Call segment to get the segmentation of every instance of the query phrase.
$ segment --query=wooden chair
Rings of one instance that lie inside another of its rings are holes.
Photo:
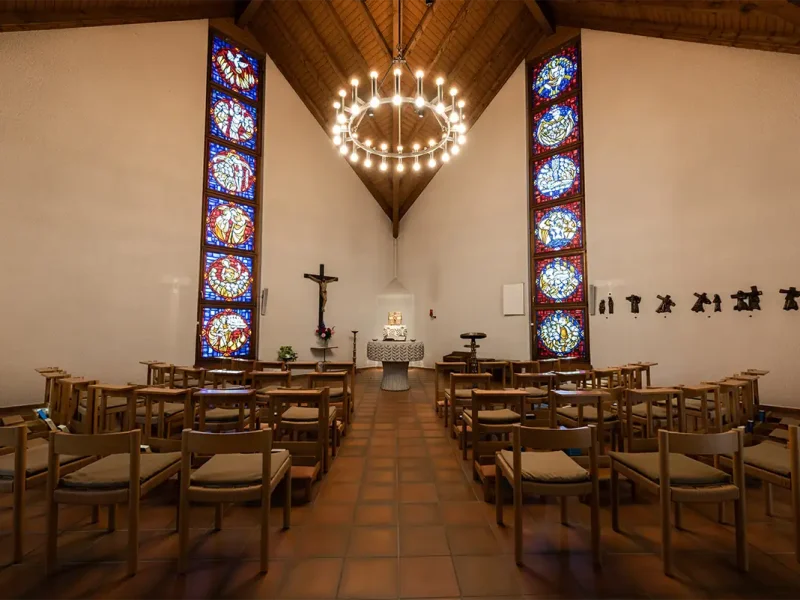
[[[472,389],[471,408],[464,408],[462,415],[462,459],[467,460],[467,432],[471,431],[472,449],[472,469],[473,477],[482,483],[484,488],[484,500],[489,500],[489,480],[494,476],[493,461],[495,452],[508,446],[508,438],[511,432],[511,425],[523,423],[526,394],[524,390],[490,390]],[[494,436],[496,440],[489,439]]]
[[[443,395],[445,389],[449,387],[449,373],[465,373],[468,365],[464,362],[459,362],[445,361],[445,362],[435,362],[434,402],[434,409],[436,414],[441,417],[445,417],[445,401]]]
[[[89,398],[92,408],[91,412],[94,420],[90,431],[94,433],[103,433],[113,430],[109,426],[109,419],[117,418],[119,425],[119,429],[124,432],[133,428],[136,403],[135,392],[138,386],[134,385],[121,385],[97,383],[89,386],[88,391]]]
[[[747,422],[748,406],[748,394],[749,382],[725,378],[717,381],[703,381],[702,384],[707,385],[714,385],[719,387],[722,405],[728,407],[729,412],[730,426],[734,427],[743,425]]]
[[[516,372],[512,371],[512,389],[524,389],[526,392],[526,419],[535,419],[550,424],[550,417],[551,395],[553,388],[554,373]]]
[[[624,365],[619,367],[621,374],[623,386],[629,389],[642,389],[644,386],[640,376],[645,370],[635,365]]]
[[[309,389],[329,388],[329,400],[330,406],[337,408],[336,418],[339,423],[339,433],[342,437],[347,435],[348,425],[347,420],[350,413],[350,408],[351,398],[348,386],[348,372],[340,371],[336,372],[318,372],[309,374]]]
[[[724,405],[721,401],[720,386],[711,384],[699,384],[697,385],[681,385],[677,387],[683,391],[685,412],[687,417],[691,417],[694,422],[694,431],[703,433],[722,432],[731,429],[731,415],[735,414],[731,405]]]
[[[50,418],[57,424],[64,424],[67,418],[66,413],[66,409],[61,402],[61,388],[59,384],[60,380],[67,379],[71,377],[70,373],[50,371],[52,372],[45,372],[41,374],[45,381],[45,396]]]
[[[746,375],[755,376],[756,378],[753,384],[753,390],[756,407],[758,409],[760,406],[759,381],[761,377],[768,375],[771,372],[767,370],[753,369],[747,369],[741,374]]]
[[[151,441],[154,427],[156,430],[155,438],[166,439],[171,438],[173,427],[180,429],[186,428],[192,428],[194,417],[192,402],[193,388],[174,388],[146,387],[136,390],[135,395],[137,399],[141,400],[141,404],[136,409],[136,424],[142,427],[143,435],[142,434],[143,443],[147,444]]]
[[[489,373],[478,374],[472,373],[460,373],[450,372],[449,388],[444,393],[444,405],[445,415],[444,422],[445,428],[449,428],[451,437],[455,439],[461,437],[461,426],[458,422],[462,408],[471,406],[473,388],[488,390],[490,386],[491,377]]]
[[[508,386],[509,378],[509,365],[507,361],[490,360],[478,360],[478,373],[490,373],[492,376],[492,382],[491,387],[498,389],[503,389]],[[499,373],[499,381],[496,380]]]
[[[610,368],[596,369],[592,370],[592,387],[596,389],[603,388],[614,388],[623,386],[621,368],[615,367]]]
[[[149,386],[154,383],[153,378],[154,368],[153,370],[153,365],[162,364],[166,364],[162,361],[156,360],[145,360],[143,361],[139,361],[139,364],[145,365],[147,369],[146,380],[146,385]]]
[[[347,388],[349,397],[349,411],[347,416],[348,424],[352,423],[352,419],[355,413],[355,380],[356,374],[355,363],[351,361],[328,361],[319,364],[319,372],[331,372],[344,371],[348,373],[348,384]]]
[[[550,359],[542,359],[538,360],[540,372],[554,372],[562,370],[562,359],[558,358],[552,358]]]
[[[586,389],[592,376],[592,372],[587,370],[579,370],[559,371],[554,372],[554,385],[555,389],[568,390]]]
[[[287,363],[283,361],[264,361],[256,360],[253,364],[253,371],[259,371],[272,370],[277,369],[287,371]]]
[[[96,384],[98,380],[79,377],[72,377],[56,380],[56,392],[59,397],[59,403],[61,408],[62,422],[56,424],[64,424],[72,431],[78,433],[92,433],[95,421],[95,408],[89,390],[90,386]]]
[[[5,453],[0,458],[0,493],[13,493],[12,507],[13,515],[13,563],[21,562],[23,555],[23,545],[25,522],[26,490],[47,483],[48,447],[46,440],[40,439],[28,440],[29,429],[23,424],[6,427],[0,427],[0,446]],[[60,456],[62,473],[66,474],[76,470],[92,462],[94,457]]]
[[[746,572],[748,568],[748,552],[746,539],[745,482],[743,463],[743,436],[740,430],[709,434],[682,433],[660,430],[658,438],[658,452],[611,452],[611,486],[612,528],[619,533],[619,474],[623,475],[634,483],[654,493],[659,494],[662,531],[662,554],[664,573],[672,577],[673,567],[671,541],[671,506],[675,503],[675,526],[681,528],[681,503],[694,502],[722,503],[733,500],[735,504],[735,517],[737,560],[739,569]],[[725,472],[685,455],[724,455],[733,455],[733,481]]]
[[[205,387],[206,369],[201,367],[185,366],[175,366],[175,378],[174,387],[186,389],[191,388],[201,388]]]
[[[625,448],[626,452],[649,451],[656,447],[656,433],[658,429],[664,428],[668,431],[676,430],[681,432],[685,430],[685,421],[682,390],[675,388],[652,388],[640,389],[632,388],[625,391],[625,400],[618,408],[618,413],[623,426],[623,434],[625,438]],[[642,434],[641,440],[634,437],[637,430]]]
[[[515,563],[522,565],[523,517],[523,494],[560,497],[561,506],[561,523],[567,525],[567,499],[571,496],[589,496],[591,500],[591,543],[594,563],[599,566],[601,561],[600,544],[599,489],[595,429],[591,427],[563,430],[523,427],[515,424],[512,428],[512,452],[504,449],[497,452],[495,462],[496,522],[503,526],[503,506],[500,500],[502,480],[507,480],[513,489],[514,507],[514,517]],[[588,456],[569,457],[563,450],[578,449],[588,450]]]
[[[257,429],[256,391],[247,389],[205,389],[194,391],[193,398],[193,408],[189,414],[197,414],[196,423],[199,431],[243,431],[246,426],[253,432]],[[245,420],[246,410],[248,414],[247,424]]]
[[[637,378],[639,382],[641,388],[643,383],[647,387],[651,387],[651,368],[659,364],[655,362],[644,362],[638,361],[630,364],[631,367],[636,367],[638,373]],[[642,375],[644,375],[644,379],[643,381]]]
[[[69,374],[57,367],[44,367],[35,369],[45,380],[44,405],[47,406],[52,419],[53,413],[53,405],[52,400],[53,382],[55,379],[59,379],[69,377]]]
[[[222,503],[261,501],[261,548],[260,571],[265,574],[268,570],[271,495],[280,482],[284,481],[286,493],[284,504],[284,528],[289,529],[291,516],[291,500],[292,458],[287,450],[272,451],[272,431],[254,431],[222,435],[184,430],[182,438],[182,451],[180,463],[181,479],[179,522],[179,550],[178,571],[185,574],[188,562],[188,547],[190,511],[190,503],[216,504],[215,531],[222,528]],[[213,456],[196,471],[191,472],[192,454]]]
[[[554,428],[561,424],[571,428],[579,428],[592,423],[596,428],[596,437],[599,455],[605,455],[605,442],[607,432],[611,440],[611,444],[613,448],[618,428],[618,417],[612,405],[613,397],[610,390],[594,389],[583,389],[574,391],[566,390],[552,390],[551,421],[550,426]]]
[[[309,387],[308,377],[312,373],[318,372],[317,362],[313,361],[294,361],[286,364],[287,369],[291,372],[293,381],[295,385],[299,385],[305,388]]]
[[[267,370],[265,371],[251,371],[249,374],[251,388],[255,390],[260,394],[266,394],[267,392],[281,388],[292,388],[291,371],[273,370]]]
[[[246,371],[242,370],[226,369],[213,369],[206,372],[206,379],[213,389],[242,389],[245,385],[245,375]]]
[[[273,447],[287,449],[293,457],[293,467],[300,478],[305,480],[307,501],[311,501],[311,490],[313,483],[320,475],[322,471],[327,472],[331,463],[330,451],[335,451],[336,441],[331,442],[331,436],[338,436],[336,424],[336,407],[329,407],[329,396],[327,388],[315,390],[277,390],[269,393],[271,419],[267,428],[273,430]]]
[[[512,387],[513,385],[513,378],[514,374],[531,373],[541,373],[539,361],[527,360],[529,361],[509,361],[509,371],[512,378]]]
[[[157,363],[148,366],[152,371],[152,386],[174,387],[175,381],[175,365],[168,363]]]
[[[740,395],[743,408],[743,421],[751,420],[755,420],[758,409],[758,402],[756,396],[755,386],[758,380],[758,376],[749,374],[740,374],[727,378],[726,381],[743,383]]]
[[[180,452],[140,453],[141,431],[135,430],[126,432],[86,435],[51,432],[50,437],[47,482],[47,533],[46,568],[48,575],[53,572],[57,561],[58,504],[108,506],[108,532],[115,529],[116,504],[128,503],[128,575],[134,575],[138,568],[139,502],[145,494],[170,478],[180,471]],[[64,456],[98,456],[98,460],[62,476],[60,465]],[[179,448],[177,441],[161,441],[163,450],[175,450]]]

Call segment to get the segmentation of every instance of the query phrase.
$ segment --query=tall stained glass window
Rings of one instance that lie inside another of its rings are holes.
[[[206,142],[205,151],[203,218],[200,255],[200,274],[196,355],[198,361],[228,357],[254,358],[256,346],[258,287],[261,150],[260,132],[262,128],[264,64],[263,55],[246,48],[237,42],[212,29],[209,35],[208,86],[205,125]]]
[[[528,63],[527,70],[530,145],[529,150],[530,164],[529,197],[530,219],[532,346],[534,358],[574,357],[589,362],[588,306],[586,256],[585,193],[584,187],[580,39],[576,39]]]

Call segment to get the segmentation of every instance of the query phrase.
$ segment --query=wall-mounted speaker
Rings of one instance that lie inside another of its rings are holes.
[[[596,306],[596,297],[597,289],[595,285],[589,285],[588,295],[589,313],[591,316],[595,316]]]

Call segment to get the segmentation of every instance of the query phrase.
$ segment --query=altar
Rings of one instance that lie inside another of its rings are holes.
[[[370,341],[367,345],[367,356],[370,360],[383,362],[383,376],[380,388],[387,391],[404,391],[409,389],[408,374],[409,362],[422,360],[424,355],[424,344],[420,342],[382,341]]]

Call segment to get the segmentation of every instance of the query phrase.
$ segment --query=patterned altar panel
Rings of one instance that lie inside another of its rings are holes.
[[[398,362],[409,362],[422,360],[424,356],[424,344],[421,342],[376,342],[370,341],[367,345],[367,356],[369,360],[377,361]]]
[[[209,141],[207,173],[207,187],[212,190],[241,197],[248,200],[255,200],[256,164],[256,159],[248,154]]]
[[[571,45],[553,54],[548,55],[539,60],[532,68],[532,97],[534,105],[551,101],[575,90],[578,86],[579,62],[577,45]]]
[[[534,253],[536,254],[581,248],[583,244],[583,212],[580,201],[576,201],[548,208],[534,210]]]
[[[585,299],[584,267],[582,254],[536,260],[535,265],[535,283],[536,295],[535,300],[537,304],[568,303],[582,303]]]
[[[241,356],[248,356],[250,352],[250,341],[252,333],[252,311],[244,309],[227,309],[207,307],[202,310],[201,331],[201,357],[206,358]]]
[[[579,114],[578,98],[574,96],[563,101],[552,105],[537,112],[533,118],[533,150],[534,154],[549,152],[576,142],[580,139]]]
[[[259,62],[255,57],[218,36],[214,36],[211,43],[210,62],[211,78],[212,82],[241,94],[252,100],[258,99],[260,66]]]
[[[533,185],[535,202],[540,203],[569,198],[582,192],[581,183],[582,178],[580,153],[578,149],[572,150],[534,161],[533,172]]]
[[[214,252],[206,252],[205,259],[203,299],[211,301],[223,301],[248,302],[252,301],[253,261],[251,257],[226,254]]]
[[[536,310],[535,315],[536,349],[538,358],[555,358],[572,357],[583,358],[587,357],[586,346],[586,309],[564,309],[562,310]]]
[[[256,150],[257,135],[257,109],[252,105],[240,101],[229,94],[220,91],[212,88],[209,115],[209,133],[230,142],[241,145],[251,150]]]
[[[205,238],[205,244],[213,246],[221,246],[246,251],[254,251],[254,234],[255,208],[247,205],[208,196],[207,204]]]

